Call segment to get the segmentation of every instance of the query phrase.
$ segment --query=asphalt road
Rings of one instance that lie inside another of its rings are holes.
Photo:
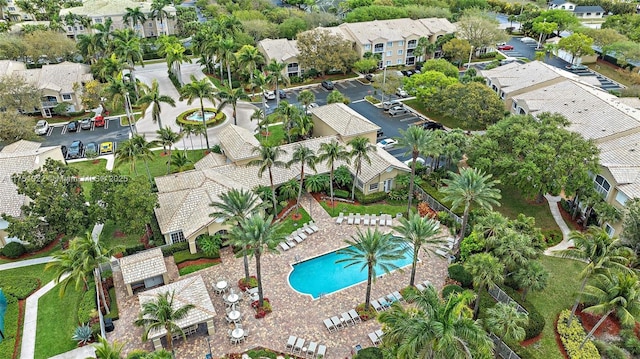
[[[90,142],[96,142],[98,145],[102,142],[119,142],[128,139],[129,131],[129,126],[121,126],[117,118],[107,118],[105,122],[105,127],[93,127],[89,130],[81,130],[79,127],[77,132],[67,132],[67,124],[61,125],[52,125],[47,134],[42,136],[44,146],[48,146],[63,145],[68,147],[73,141],[78,140],[82,141],[85,145]]]

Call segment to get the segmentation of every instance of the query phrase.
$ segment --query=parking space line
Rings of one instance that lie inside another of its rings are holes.
[[[412,116],[410,117],[404,118],[400,120],[400,122],[404,122],[417,120],[419,118]]]
[[[48,130],[47,128],[47,133],[44,135],[48,136],[52,136],[51,135],[53,131],[53,127],[51,126],[49,126]]]
[[[343,89],[345,89],[348,87],[346,86],[342,83],[337,83],[335,84]]]
[[[64,125],[62,129],[61,134],[63,134],[63,135],[67,133],[67,125]]]

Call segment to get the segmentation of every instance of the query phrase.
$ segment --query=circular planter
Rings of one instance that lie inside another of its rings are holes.
[[[191,109],[180,114],[176,119],[179,125],[202,125],[202,120],[190,120],[186,118],[195,113],[200,111],[200,109]],[[222,112],[218,112],[217,109],[211,108],[205,108],[204,111],[214,113],[216,115],[206,120],[206,126],[210,127],[218,125],[222,123],[226,120],[226,115]]]

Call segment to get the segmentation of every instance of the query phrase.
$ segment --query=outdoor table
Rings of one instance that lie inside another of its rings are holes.
[[[226,281],[220,281],[216,283],[216,288],[220,290],[223,290],[227,288],[228,284]]]
[[[237,328],[232,331],[232,337],[236,339],[238,339],[242,338],[244,334],[244,330],[240,328]]]
[[[239,298],[239,296],[237,294],[233,293],[234,294],[229,294],[227,297],[227,302],[232,304],[238,302]]]
[[[240,318],[241,314],[239,311],[235,310],[232,311],[228,313],[228,318],[232,320],[236,320]]]

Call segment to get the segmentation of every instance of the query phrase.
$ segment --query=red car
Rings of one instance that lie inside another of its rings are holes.
[[[496,48],[499,50],[512,50],[515,48],[511,45],[500,45]]]
[[[94,119],[94,126],[97,127],[104,127],[105,125],[105,120],[103,116],[96,116]]]

